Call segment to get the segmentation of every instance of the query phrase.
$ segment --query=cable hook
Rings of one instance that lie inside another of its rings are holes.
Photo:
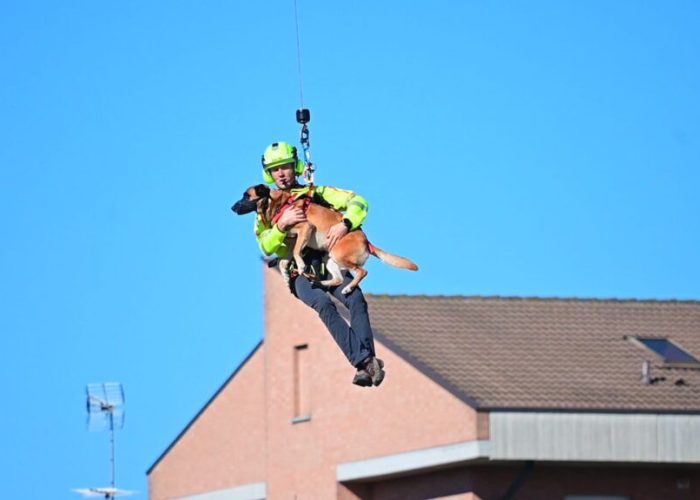
[[[296,119],[298,123],[302,125],[300,135],[300,142],[302,146],[304,156],[304,160],[306,165],[303,174],[304,177],[308,184],[313,184],[313,177],[315,170],[311,161],[310,142],[310,132],[307,124],[309,123],[311,118],[309,109],[303,108],[296,111]]]

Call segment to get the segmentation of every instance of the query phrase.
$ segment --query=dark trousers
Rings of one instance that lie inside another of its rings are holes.
[[[350,294],[344,295],[340,291],[351,281],[352,277],[349,273],[345,271],[343,283],[336,287],[326,288],[310,281],[301,274],[294,281],[294,289],[297,297],[316,311],[336,342],[352,365],[358,367],[369,357],[374,355],[374,341],[369,319],[367,304],[360,288],[355,288]],[[350,313],[350,326],[343,320],[329,294],[331,294],[347,307]]]

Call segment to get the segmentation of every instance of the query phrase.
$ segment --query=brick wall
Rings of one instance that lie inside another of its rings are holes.
[[[158,500],[217,490],[255,482],[266,482],[268,498],[333,498],[345,489],[336,482],[336,464],[356,460],[475,439],[477,432],[475,412],[380,344],[376,345],[377,353],[386,363],[387,378],[379,388],[363,388],[351,384],[355,372],[314,312],[291,295],[277,272],[264,268],[265,296],[265,339],[261,347],[156,466],[149,477],[151,499]],[[302,357],[306,365],[302,371],[304,396],[310,419],[294,424],[299,388],[298,346],[304,346]]]
[[[265,447],[264,362],[264,349],[258,349],[198,418],[192,424],[149,474],[149,499],[161,500],[226,488],[242,484],[264,481],[265,473]]]
[[[277,272],[265,269],[266,352],[268,357],[267,371],[270,382],[267,386],[269,447],[267,484],[269,498],[333,498],[339,493],[334,471],[338,463],[470,440],[476,437],[476,413],[380,344],[376,344],[377,355],[385,361],[387,376],[381,387],[363,388],[350,384],[355,372],[318,318],[315,312],[290,295]],[[311,364],[309,384],[311,404],[311,419],[307,422],[291,424],[294,414],[294,347],[298,345],[308,345]]]

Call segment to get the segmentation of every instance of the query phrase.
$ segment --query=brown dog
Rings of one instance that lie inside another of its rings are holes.
[[[271,226],[276,215],[288,207],[295,206],[305,207],[307,222],[297,224],[288,231],[288,235],[296,237],[292,252],[298,271],[302,272],[305,267],[301,253],[306,246],[314,249],[328,251],[326,244],[326,235],[330,227],[342,221],[343,215],[337,211],[311,202],[306,198],[290,200],[291,194],[281,190],[272,190],[263,185],[256,185],[246,190],[243,198],[256,204],[257,212],[262,218],[265,224]],[[370,254],[395,267],[417,271],[419,267],[409,259],[386,252],[371,244],[361,229],[351,231],[339,240],[328,253],[327,268],[332,278],[319,282],[325,286],[338,286],[343,282],[342,270],[348,269],[354,272],[354,278],[342,291],[343,295],[350,293],[368,273],[363,267]],[[280,259],[280,270],[285,279],[289,280],[288,266],[290,258]]]

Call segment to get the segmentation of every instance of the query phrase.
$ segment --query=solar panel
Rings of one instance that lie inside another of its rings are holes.
[[[662,357],[665,363],[683,363],[700,364],[700,361],[689,353],[668,339],[664,338],[643,338],[637,337],[638,341],[661,357]]]

